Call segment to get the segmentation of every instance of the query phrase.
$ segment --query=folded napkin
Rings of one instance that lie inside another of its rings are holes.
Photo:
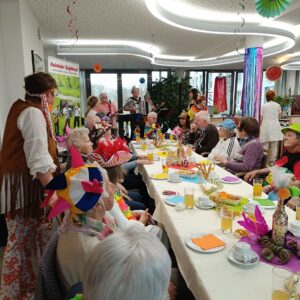
[[[227,177],[223,177],[222,180],[229,182],[236,182],[240,180],[239,178],[231,176],[225,176]]]
[[[167,201],[175,204],[184,202],[184,200],[183,196],[175,195],[174,196],[167,198]]]
[[[150,176],[154,179],[167,179],[168,178],[168,174],[164,173],[161,173],[157,174],[153,174]]]
[[[204,250],[207,250],[223,246],[225,245],[225,243],[213,234],[209,234],[198,238],[192,238],[192,242],[199,247]]]
[[[266,199],[265,199],[256,198],[252,200],[259,202],[258,203],[262,206],[275,206],[274,202],[272,200]]]

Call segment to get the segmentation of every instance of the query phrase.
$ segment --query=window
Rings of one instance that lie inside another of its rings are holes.
[[[226,96],[227,106],[227,110],[221,113],[229,113],[230,109],[231,94],[232,74],[233,73],[223,73],[215,72],[211,72],[209,73],[208,74],[208,94],[207,105],[209,106],[213,106],[214,98],[214,88],[216,79],[218,76],[222,76],[226,78]]]
[[[201,71],[202,72],[191,71],[190,74],[190,85],[198,89],[200,93],[203,93],[205,89],[204,87],[203,72]]]
[[[128,98],[131,97],[131,90],[134,85],[140,89],[140,97],[143,98],[147,91],[147,74],[145,73],[137,73],[133,74],[123,73],[122,76],[122,84],[123,106],[126,103]]]
[[[167,78],[168,76],[168,72],[166,71],[152,71],[152,82],[158,81],[163,78]]]
[[[261,100],[261,104],[262,106],[265,102],[266,103],[265,95],[266,93],[269,89],[273,89],[273,91],[275,87],[275,83],[274,81],[270,81],[266,78],[265,73],[266,73],[264,70],[263,75],[262,89]]]
[[[295,91],[295,95],[300,95],[300,71],[296,71],[296,80]]]
[[[92,74],[90,75],[91,85],[91,94],[95,96],[99,96],[99,94],[105,92],[108,96],[111,101],[117,106],[118,106],[117,84],[117,74]]]
[[[235,112],[237,115],[241,115],[242,114],[241,107],[242,92],[243,86],[243,81],[244,73],[240,72],[237,73],[236,92],[236,97]]]

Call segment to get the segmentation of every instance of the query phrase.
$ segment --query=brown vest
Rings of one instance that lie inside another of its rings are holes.
[[[26,108],[33,107],[37,108],[41,110],[41,102],[25,101],[18,99],[12,106],[9,112],[4,133],[2,148],[0,155],[0,189],[4,188],[6,198],[0,200],[0,206],[4,203],[5,212],[10,212],[12,217],[16,214],[16,208],[17,198],[21,199],[21,206],[24,217],[37,218],[41,215],[40,203],[43,199],[44,190],[39,180],[34,178],[30,174],[23,148],[24,144],[24,140],[22,134],[17,125],[17,120],[19,116]],[[48,150],[55,164],[59,166],[57,156],[57,149],[55,140],[52,137],[50,130],[47,125]],[[59,167],[58,167],[55,173],[59,172]],[[7,194],[8,190],[10,193],[10,198]],[[0,210],[4,210],[2,206]]]

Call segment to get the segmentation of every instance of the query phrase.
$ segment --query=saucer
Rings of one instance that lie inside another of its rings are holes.
[[[255,251],[251,251],[252,255],[252,258],[250,262],[246,262],[246,263],[236,259],[233,254],[233,250],[232,249],[228,252],[227,256],[228,260],[234,264],[243,267],[250,267],[256,265],[260,260],[258,255]]]
[[[288,230],[294,235],[296,239],[300,239],[300,231],[297,231],[293,229],[289,226]]]
[[[248,210],[247,205],[244,205],[242,208],[245,213],[248,213]],[[266,213],[265,212],[265,209],[261,206],[259,206],[259,209],[262,214]]]
[[[203,205],[203,203],[201,204],[199,204],[199,199],[198,201],[195,205],[196,207],[200,209],[207,210],[211,209],[217,206],[217,204],[210,200],[206,201],[208,202]]]
[[[167,179],[168,182],[173,183],[179,183],[183,180],[180,179],[180,177],[178,181],[174,181]]]

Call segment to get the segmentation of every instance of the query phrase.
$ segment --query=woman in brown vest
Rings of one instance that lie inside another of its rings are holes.
[[[34,296],[35,284],[35,273],[32,266],[31,257],[34,250],[37,257],[40,256],[50,234],[49,225],[43,217],[40,204],[43,199],[44,187],[52,178],[53,172],[59,172],[58,165],[56,145],[50,120],[48,106],[53,105],[57,90],[55,79],[46,73],[40,72],[25,77],[25,101],[20,99],[13,103],[8,115],[4,135],[2,149],[0,156],[0,213],[5,213],[8,230],[8,240],[4,255],[1,282],[0,299],[30,299]]]

